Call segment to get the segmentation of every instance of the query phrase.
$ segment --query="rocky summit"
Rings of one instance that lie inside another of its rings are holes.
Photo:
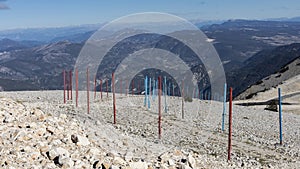
[[[129,155],[125,157],[121,157],[116,154],[106,151],[99,145],[95,142],[89,139],[85,131],[77,120],[68,118],[66,114],[61,114],[57,117],[48,112],[45,112],[38,107],[34,108],[28,108],[19,101],[15,101],[11,99],[1,98],[0,103],[1,108],[0,113],[0,118],[1,124],[0,129],[1,133],[0,142],[0,162],[1,168],[63,168],[92,168],[115,169],[123,168],[126,169],[139,169],[162,168],[184,168],[182,169],[196,168],[196,162],[197,154],[190,152],[184,152],[179,150],[175,150],[170,152],[166,152],[158,157],[154,163],[147,162],[142,159],[134,158]]]
[[[283,145],[278,144],[278,114],[260,107],[246,107],[234,105],[233,110],[233,128],[231,161],[227,161],[227,121],[225,131],[221,131],[220,116],[222,112],[222,104],[219,102],[194,99],[190,102],[186,102],[184,107],[185,117],[181,118],[181,105],[182,99],[178,97],[167,97],[168,108],[167,113],[163,111],[162,122],[162,138],[158,140],[157,119],[157,100],[151,100],[151,109],[144,107],[144,97],[139,95],[133,96],[128,96],[117,94],[117,124],[113,124],[112,94],[102,99],[91,99],[90,114],[86,114],[86,102],[80,99],[86,98],[85,92],[79,92],[80,101],[78,107],[70,99],[65,105],[62,99],[62,91],[29,91],[25,92],[0,92],[0,168],[79,168],[116,169],[183,169],[214,168],[297,168],[299,164],[299,152],[300,148],[299,139],[299,115],[292,112],[284,112],[283,117]]]

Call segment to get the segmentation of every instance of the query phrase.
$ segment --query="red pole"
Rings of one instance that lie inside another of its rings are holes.
[[[94,101],[96,98],[96,76],[95,74],[94,81]]]
[[[64,103],[66,103],[66,73],[64,69],[63,72],[63,76],[64,90],[63,95],[64,99]]]
[[[69,91],[69,81],[68,77],[69,79],[68,75],[68,71],[66,71],[66,80],[67,94],[67,100],[70,100]]]
[[[69,81],[70,85],[70,98],[72,101],[72,70],[69,71],[70,75],[69,74],[70,78],[69,80],[71,81]]]
[[[89,102],[89,70],[87,67],[87,112],[89,115],[90,109],[90,108],[89,105],[90,107]]]
[[[232,141],[231,143],[232,139],[232,89],[230,86],[230,92],[229,90],[230,94],[229,107],[229,127],[228,142],[228,161],[230,161],[231,157]]]
[[[102,80],[100,80],[100,97],[102,101]]]
[[[108,97],[108,80],[106,80],[106,87],[107,99]]]
[[[112,73],[112,85],[113,99],[113,106],[114,120],[114,124],[116,124],[116,105],[115,90],[115,80],[114,73]]]
[[[75,78],[76,92],[76,107],[78,107],[78,70],[76,67],[75,74]]]
[[[161,81],[161,76],[159,76],[158,79],[158,86],[159,84],[158,89],[158,109],[159,113],[158,124],[159,139],[161,139],[161,92],[162,88]]]

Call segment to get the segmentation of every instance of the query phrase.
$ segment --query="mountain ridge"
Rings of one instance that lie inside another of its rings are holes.
[[[248,70],[256,70],[255,66],[264,67],[258,64],[259,60],[266,60],[270,59],[269,55],[271,55],[273,50],[281,47],[283,49],[296,42],[300,42],[300,23],[292,23],[288,26],[284,25],[291,22],[245,21],[247,20],[233,20],[228,22],[216,25],[212,25],[203,29],[204,32],[212,42],[218,52],[226,73],[228,84],[232,86],[236,89],[237,95],[251,85],[269,74],[265,74],[257,76],[254,80],[250,78],[247,83],[243,80],[246,76]],[[62,69],[72,70],[84,41],[92,32],[87,33],[72,35],[61,38],[51,38],[52,42],[40,45],[18,49],[8,49],[8,51],[0,53],[0,79],[18,79],[29,80],[39,89],[61,89],[62,83],[61,73]],[[3,86],[4,90],[13,90],[8,86]],[[238,85],[232,82],[242,81],[244,82]],[[290,37],[295,37],[290,41],[285,40]],[[282,65],[275,65],[278,70]],[[185,53],[186,57],[189,57],[190,53]],[[292,51],[287,51],[282,52],[287,54]],[[272,32],[268,30],[273,26]],[[290,58],[285,61],[288,62],[292,59]],[[269,71],[271,73],[277,70]],[[145,42],[143,42],[145,47]]]

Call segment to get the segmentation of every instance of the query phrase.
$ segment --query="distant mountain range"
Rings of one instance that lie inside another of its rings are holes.
[[[254,84],[250,86],[244,91],[237,96],[236,99],[240,99],[241,100],[246,99],[250,99],[257,95],[260,92],[264,92],[271,89],[276,87],[277,86],[282,84],[283,82],[293,78],[300,75],[300,55],[298,55],[298,57],[294,60],[280,68],[279,70],[274,73],[258,81]],[[296,88],[292,89],[291,87],[291,91],[296,91],[300,88]],[[277,69],[278,70],[278,66],[275,66]]]
[[[16,41],[22,41],[26,40],[27,41],[37,41],[45,43],[49,43],[55,41],[55,39],[66,38],[82,35],[83,36],[88,32],[94,32],[102,26],[105,24],[91,24],[93,25],[72,26],[67,27],[47,28],[38,28],[18,29],[0,31],[0,39],[5,39],[3,38],[10,39]],[[68,39],[63,39],[66,40]]]
[[[296,59],[300,57],[300,43],[294,43],[294,44],[283,46],[276,47],[275,49],[269,49],[263,50],[257,53],[253,56],[244,62],[244,66],[240,68],[231,71],[227,73],[227,80],[229,85],[234,87],[233,88],[235,92],[234,96],[240,95],[239,98],[242,99],[250,98],[252,94],[260,91],[269,89],[278,85],[283,81],[296,75],[291,72],[286,74],[284,79],[280,78],[280,73],[279,73],[277,79],[280,81],[273,80],[272,84],[266,86],[261,90],[254,91],[243,93],[251,86],[255,84],[260,84],[263,79],[275,73],[279,72],[283,73],[286,68],[285,67]],[[296,72],[299,72],[300,67],[294,67],[295,74]]]
[[[300,55],[299,45],[300,39],[300,22],[294,21],[260,21],[238,20],[231,20],[223,23],[201,26],[202,30],[212,42],[216,49],[224,66],[227,78],[228,84],[234,87],[235,92],[234,95],[237,96],[252,85],[266,77],[278,71],[288,63],[292,61]],[[77,57],[84,43],[94,32],[100,26],[90,25],[90,26],[43,29],[35,29],[4,31],[0,31],[0,85],[5,90],[62,89],[62,84],[61,71],[64,69],[72,69],[75,63]],[[136,37],[135,41],[134,48],[139,49],[146,45],[150,46],[159,42],[154,40],[147,42],[144,38]],[[192,63],[193,59],[189,58],[192,54],[188,51],[185,51],[184,57]],[[128,50],[123,52],[128,54],[130,48],[127,47]],[[173,50],[180,50],[181,46]],[[200,68],[194,70],[203,71]],[[116,48],[115,50],[121,50]]]

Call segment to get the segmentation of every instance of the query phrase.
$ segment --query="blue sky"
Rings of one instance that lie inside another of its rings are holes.
[[[216,20],[239,19],[264,19],[269,18],[292,17],[300,16],[300,4],[299,0],[147,0],[149,1],[143,0],[0,0],[0,30],[19,28],[44,27],[56,27],[73,25],[90,24],[107,22],[122,16],[139,12],[164,12],[169,13],[191,20]]]

